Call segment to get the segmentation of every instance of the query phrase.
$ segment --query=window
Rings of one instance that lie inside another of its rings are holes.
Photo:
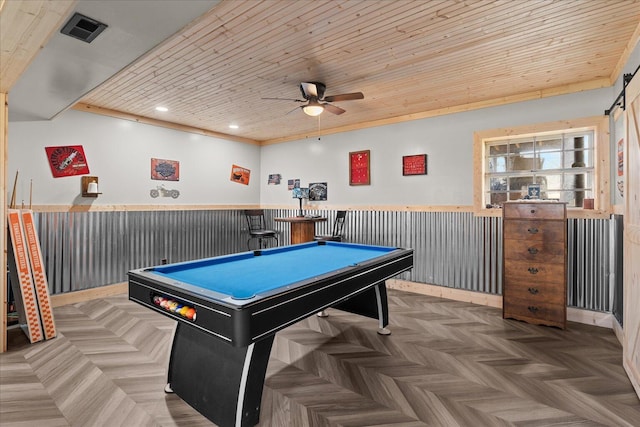
[[[474,205],[477,213],[486,208],[499,207],[506,201],[521,199],[528,195],[528,185],[535,184],[540,185],[540,198],[566,202],[568,207],[582,208],[585,197],[595,199],[596,209],[608,208],[609,200],[608,176],[609,172],[608,158],[608,121],[599,117],[535,125],[474,132]]]
[[[594,139],[593,130],[574,133],[564,133],[545,135],[534,135],[529,137],[492,141],[485,141],[485,204],[498,206],[507,200],[516,200],[527,196],[528,184],[540,184],[540,198],[557,200],[567,202],[569,206],[582,206],[583,198],[593,198],[594,192]]]

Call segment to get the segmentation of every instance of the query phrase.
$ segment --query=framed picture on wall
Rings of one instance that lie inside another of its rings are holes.
[[[250,184],[249,183],[250,177],[250,170],[246,168],[233,164],[232,167],[230,179],[231,181],[246,185]]]
[[[89,174],[89,169],[83,148],[80,144],[73,146],[65,146],[45,147],[46,153],[52,173],[54,178],[64,177],[78,175]]]
[[[288,190],[292,190],[295,188],[299,188],[300,186],[300,179],[289,179],[288,182]]]
[[[403,176],[416,175],[427,175],[427,154],[419,154],[417,155],[402,156]]]
[[[281,179],[281,174],[269,174],[268,179],[268,185],[280,185]]]
[[[179,165],[179,161],[162,159],[151,158],[151,179],[154,180],[175,181],[179,181],[180,169]]]
[[[624,174],[624,139],[620,139],[617,144],[617,175],[619,176],[623,176]]]
[[[349,185],[370,185],[370,150],[362,150],[364,151],[349,152]]]
[[[316,201],[327,201],[327,193],[328,187],[327,182],[323,182],[319,183],[309,183],[309,200]]]

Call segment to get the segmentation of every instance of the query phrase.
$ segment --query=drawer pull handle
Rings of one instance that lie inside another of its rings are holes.
[[[530,312],[535,314],[536,313],[538,312],[539,308],[535,306],[529,306],[527,307]]]
[[[538,229],[534,227],[530,228],[528,228],[528,232],[532,234],[536,234],[538,233]]]
[[[528,252],[531,254],[536,254],[538,253],[538,249],[534,247],[530,247],[529,249],[528,247]]]
[[[533,208],[530,212],[532,213],[530,214],[535,214],[536,212],[535,208],[534,210]]]
[[[531,268],[528,268],[528,271],[532,274],[536,274],[538,273],[538,269],[533,267],[529,267]]]
[[[539,292],[537,288],[529,287],[528,290],[531,294],[535,295]]]

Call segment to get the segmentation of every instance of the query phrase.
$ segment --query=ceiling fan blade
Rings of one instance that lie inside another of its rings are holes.
[[[322,100],[329,102],[336,102],[350,100],[355,100],[364,99],[364,95],[360,91],[355,93],[340,94],[336,95],[327,96]]]
[[[297,107],[292,110],[291,110],[284,115],[288,115],[297,110],[303,108],[303,106],[298,106],[300,107]]]
[[[318,97],[318,92],[316,84],[312,82],[301,82],[300,85],[304,94],[308,97]]]
[[[263,100],[281,100],[299,102],[308,102],[305,100],[296,99],[284,98],[275,98],[268,97],[264,98],[260,98]]]
[[[331,113],[338,115],[342,114],[347,111],[339,107],[327,103],[323,103],[325,104],[322,104],[325,110]]]

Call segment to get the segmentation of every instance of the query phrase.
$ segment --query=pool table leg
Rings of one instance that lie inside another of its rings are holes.
[[[333,306],[334,308],[368,317],[379,320],[379,324],[378,334],[382,335],[388,335],[392,332],[387,328],[389,322],[388,313],[388,302],[385,281],[382,281],[361,293]]]
[[[390,335],[391,331],[386,327],[388,324],[388,303],[386,290],[386,286],[385,282],[381,282],[374,287],[375,291],[376,299],[376,304],[378,309],[379,319],[379,325],[378,334],[383,335]]]
[[[265,375],[274,335],[254,343],[246,347],[235,347],[195,327],[178,321],[174,338],[169,365],[168,380],[168,388],[199,412],[210,420],[222,427],[241,426],[253,426],[259,422],[261,399]]]

